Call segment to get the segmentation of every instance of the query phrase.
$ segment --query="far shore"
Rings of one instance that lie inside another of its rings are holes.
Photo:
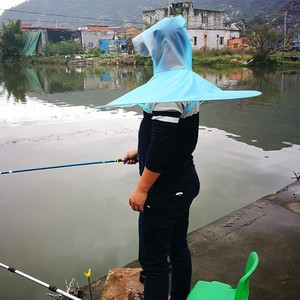
[[[61,65],[90,67],[109,66],[152,66],[152,62],[150,58],[144,58],[137,54],[130,55],[126,53],[120,54],[103,54],[97,57],[85,54],[70,56],[51,56],[35,55],[24,59],[23,64],[26,65]],[[252,68],[251,61],[252,63],[252,56],[247,53],[237,53],[229,51],[220,51],[216,50],[214,51],[197,51],[193,53],[193,67],[197,68],[200,67],[207,67],[215,69],[246,67]],[[300,52],[288,52],[282,53],[277,53],[271,57],[274,62],[271,70],[300,70]],[[267,67],[265,66],[260,68],[264,69]]]

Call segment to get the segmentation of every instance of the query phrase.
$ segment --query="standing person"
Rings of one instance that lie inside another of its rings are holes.
[[[199,192],[200,184],[195,168],[192,154],[196,146],[198,138],[199,116],[199,101],[236,99],[257,96],[262,93],[255,91],[223,91],[197,74],[192,71],[192,46],[186,31],[186,22],[182,16],[171,18],[166,18],[160,21],[133,39],[133,43],[137,52],[144,56],[151,56],[153,62],[154,76],[145,84],[133,90],[104,106],[105,108],[130,106],[138,104],[143,108],[143,118],[140,125],[137,150],[130,151],[124,156],[123,161],[128,164],[134,163],[134,158],[138,156],[139,163],[140,179],[129,197],[129,204],[133,210],[139,212],[139,261],[145,273],[144,290],[144,300],[167,300],[169,289],[168,266],[167,258],[170,258],[172,267],[171,282],[171,300],[186,300],[190,289],[191,273],[191,257],[187,242],[187,236],[190,205]]]
[[[172,264],[171,285],[171,300],[185,300],[190,290],[191,274],[191,258],[187,242],[187,236],[189,217],[189,209],[192,202],[199,192],[200,185],[193,161],[192,153],[196,147],[198,136],[199,117],[198,106],[190,110],[186,115],[181,114],[190,103],[179,103],[157,104],[152,105],[153,110],[150,112],[144,111],[144,116],[140,126],[139,133],[138,151],[130,151],[125,155],[124,160],[130,163],[130,159],[138,156],[141,178],[129,198],[129,203],[132,209],[140,212],[139,219],[139,261],[145,273],[144,289],[144,300],[167,300],[169,289],[168,264],[168,255]]]
[[[167,300],[169,291],[169,278],[168,255],[172,265],[171,288],[171,300],[185,300],[190,290],[191,272],[191,257],[187,242],[187,235],[189,219],[189,209],[192,202],[199,192],[200,185],[193,161],[192,153],[197,145],[199,121],[199,106],[191,102],[170,102],[168,103],[154,103],[144,107],[143,118],[140,125],[138,144],[138,150],[129,151],[122,159],[128,163],[132,163],[132,159],[138,156],[140,173],[141,177],[137,185],[129,197],[129,204],[133,210],[140,212],[139,219],[139,261],[145,273],[144,290],[144,300]],[[184,56],[183,49],[179,49],[185,37],[185,30],[180,22],[177,27],[160,29],[156,31],[153,42],[152,56],[155,63],[169,69],[177,68],[181,66],[179,54]]]

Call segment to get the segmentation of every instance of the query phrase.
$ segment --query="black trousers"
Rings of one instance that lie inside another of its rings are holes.
[[[199,177],[194,169],[190,174],[183,179],[167,185],[154,186],[149,190],[147,199],[144,206],[144,211],[139,214],[139,260],[142,267],[145,272],[144,290],[144,300],[167,300],[169,292],[169,275],[168,256],[169,256],[172,268],[171,283],[171,300],[186,300],[190,290],[191,274],[191,257],[187,242],[187,235],[189,220],[189,210],[192,202],[199,192],[200,186]]]

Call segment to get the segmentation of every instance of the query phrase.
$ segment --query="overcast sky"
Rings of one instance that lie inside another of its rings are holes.
[[[17,5],[26,1],[27,0],[0,0],[0,14],[4,13],[3,12],[3,9],[8,9]]]

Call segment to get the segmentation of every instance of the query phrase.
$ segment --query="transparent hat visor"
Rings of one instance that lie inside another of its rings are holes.
[[[154,76],[149,81],[106,105],[106,107],[112,106],[119,107],[131,106],[137,104],[174,102],[224,100],[245,98],[259,96],[261,93],[257,91],[224,91],[199,75],[192,71],[192,48],[191,43],[185,28],[186,22],[182,16],[178,16],[173,18],[166,18],[160,21],[140,34],[132,40],[134,47],[139,54],[146,57],[151,56],[153,63]]]
[[[149,57],[150,55],[149,51],[144,41],[143,33],[141,34],[140,34],[134,38],[132,40],[135,50],[141,55],[145,57]]]

